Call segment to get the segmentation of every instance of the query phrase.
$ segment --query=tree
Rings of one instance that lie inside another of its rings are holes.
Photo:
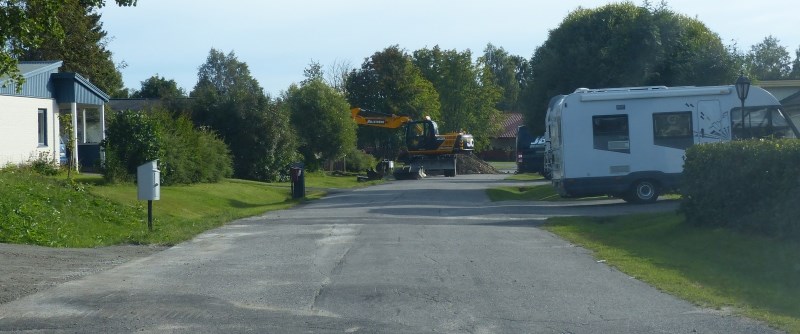
[[[556,95],[570,93],[580,87],[600,88],[607,87],[662,85],[670,86],[728,84],[737,74],[736,59],[722,43],[718,35],[712,32],[701,22],[673,12],[665,6],[654,8],[647,3],[642,7],[629,3],[616,3],[593,9],[579,8],[569,14],[556,29],[551,30],[545,43],[537,48],[530,62],[532,77],[524,94],[526,121],[533,132],[544,132],[544,117],[549,99]]]
[[[792,63],[792,70],[790,74],[789,75],[789,79],[797,80],[800,79],[800,45],[797,50],[795,52],[795,58],[793,62]]]
[[[365,60],[360,69],[352,71],[347,79],[346,85],[347,99],[351,106],[387,114],[393,114],[409,116],[413,119],[421,119],[426,116],[430,116],[433,120],[440,120],[440,106],[438,94],[431,83],[423,77],[419,69],[413,64],[409,55],[397,46],[392,46],[380,52],[377,52]],[[374,149],[379,157],[394,158],[399,152],[402,135],[399,131],[393,131],[385,129],[365,127],[359,127],[358,132],[358,142],[360,146]]]
[[[791,73],[791,59],[789,53],[786,48],[780,45],[778,39],[770,35],[766,37],[762,42],[752,46],[749,53],[745,57],[745,67],[749,75],[758,80],[778,80],[788,78]]]
[[[292,123],[300,140],[299,149],[304,156],[307,167],[312,170],[317,169],[324,160],[341,158],[355,147],[356,141],[356,125],[350,117],[350,110],[349,105],[344,97],[323,81],[321,72],[307,71],[307,73],[315,73],[299,86],[293,84],[289,89],[284,99],[291,114]],[[312,62],[311,69],[316,68]]]
[[[493,83],[502,88],[502,98],[497,104],[497,109],[504,111],[521,111],[520,98],[520,94],[526,85],[525,79],[528,65],[528,61],[522,57],[508,54],[502,47],[498,48],[489,43],[484,51],[482,61],[489,69],[493,77]]]
[[[235,177],[265,181],[274,181],[287,172],[286,166],[295,160],[297,143],[290,124],[288,109],[267,97],[258,83],[250,74],[247,64],[239,61],[232,51],[227,55],[212,48],[206,61],[199,69],[197,83],[190,95],[193,99],[192,117],[196,124],[210,127],[218,133],[229,147],[233,156]]]
[[[186,97],[185,91],[179,87],[174,79],[167,80],[163,77],[159,77],[157,74],[141,82],[141,90],[135,91],[131,94],[131,98],[149,98],[158,99],[181,98]]]
[[[349,75],[354,69],[350,62],[346,60],[340,61],[334,61],[334,63],[328,66],[327,71],[325,71],[325,79],[326,83],[340,93],[346,96],[346,82]]]
[[[8,0],[0,2],[0,76],[8,75],[13,83],[20,87],[24,80],[18,69],[18,60],[23,58],[26,52],[37,49],[43,44],[49,41],[56,43],[64,41],[65,36],[61,16],[63,7],[68,11],[76,4],[71,1],[66,3],[61,0]],[[80,4],[88,8],[102,8],[105,4],[105,0],[81,0]],[[114,0],[119,6],[134,6],[137,0]],[[92,75],[88,76],[95,82],[99,82]],[[105,90],[113,93],[113,90]],[[108,89],[106,86],[101,89]]]
[[[440,129],[444,132],[466,130],[475,136],[477,150],[488,146],[490,137],[495,135],[500,126],[498,121],[500,117],[499,112],[495,107],[500,99],[501,90],[494,82],[494,78],[488,66],[481,66],[472,63],[472,55],[470,51],[459,52],[455,50],[442,50],[437,46],[432,49],[423,49],[415,51],[413,55],[413,62],[420,70],[425,78],[433,83],[434,87],[439,93],[439,100],[441,107],[441,124]]]

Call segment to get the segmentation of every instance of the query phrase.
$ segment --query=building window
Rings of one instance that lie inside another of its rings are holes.
[[[47,140],[47,109],[38,109],[38,142],[39,146],[47,146],[48,141]]]
[[[630,145],[628,119],[628,115],[604,115],[602,116],[592,116],[593,126],[594,148],[599,150],[603,150],[624,153],[630,153]]]
[[[653,113],[653,121],[654,143],[656,145],[681,149],[685,149],[693,144],[693,137],[692,114],[689,110],[684,112]]]

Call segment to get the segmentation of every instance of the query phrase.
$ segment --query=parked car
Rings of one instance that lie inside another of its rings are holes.
[[[529,133],[526,126],[523,125],[518,127],[518,131],[516,141],[516,153],[517,173],[542,173],[544,168],[544,164],[545,138],[542,136],[535,137]]]

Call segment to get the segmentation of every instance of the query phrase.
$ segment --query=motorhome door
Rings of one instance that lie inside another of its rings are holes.
[[[698,128],[695,131],[695,143],[701,143],[716,142],[726,140],[730,140],[731,136],[730,125],[730,115],[728,111],[721,111],[719,100],[703,100],[698,102],[695,120]]]

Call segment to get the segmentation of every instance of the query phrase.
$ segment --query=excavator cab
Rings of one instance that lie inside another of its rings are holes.
[[[421,121],[413,121],[406,124],[406,144],[410,152],[417,151],[434,150],[440,147],[445,138],[438,136],[438,126],[434,121],[428,120]]]

